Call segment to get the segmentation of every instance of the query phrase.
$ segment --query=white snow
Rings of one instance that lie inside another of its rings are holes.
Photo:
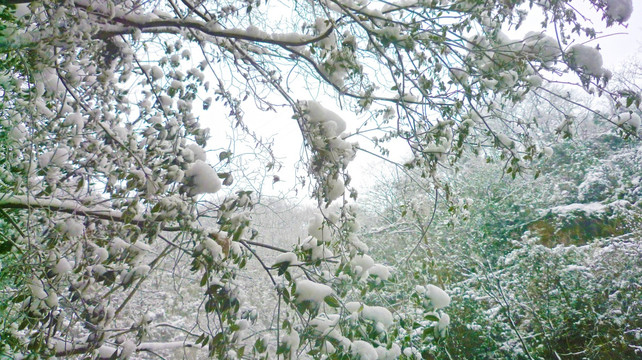
[[[364,254],[362,255],[357,255],[352,259],[351,264],[353,265],[358,277],[366,278],[369,274],[368,270],[374,265],[374,260],[368,255]]]
[[[448,314],[444,313],[443,312],[440,316],[438,323],[438,329],[440,332],[446,330],[450,323],[450,317]]]
[[[416,348],[412,347],[407,347],[403,349],[403,353],[406,357],[410,359],[414,358],[417,359],[421,359],[421,355],[419,353]]]
[[[498,82],[498,81],[494,79],[482,78],[481,81],[482,84],[486,87],[493,89],[497,86]]]
[[[393,316],[391,312],[387,309],[383,307],[379,306],[371,306],[357,302],[349,302],[344,305],[346,309],[349,313],[354,314],[358,313],[361,317],[361,318],[369,320],[382,325],[386,329],[390,327],[393,323]]]
[[[513,140],[512,140],[507,136],[505,134],[497,133],[496,135],[499,142],[504,146],[508,148],[513,148],[514,144]]]
[[[387,266],[379,264],[374,264],[369,270],[370,275],[378,276],[381,280],[385,280],[384,281],[388,279],[390,275],[390,271]]]
[[[216,260],[222,257],[223,257],[223,250],[222,248],[217,242],[210,238],[206,238],[203,242],[203,244],[204,248],[208,250],[213,258],[214,259]]]
[[[374,260],[368,255],[364,254],[362,255],[356,255],[351,261],[354,266],[360,266],[364,271],[370,269],[373,265],[374,267]]]
[[[172,80],[171,85],[170,83],[170,88],[174,89],[175,90],[184,90],[184,84],[180,81],[176,80]]]
[[[120,346],[122,346],[122,350],[119,357],[121,359],[127,359],[133,354],[136,349],[136,345],[132,340],[128,339]]]
[[[372,306],[364,305],[361,315],[363,318],[382,324],[385,328],[389,328],[393,323],[393,317],[391,312],[387,309],[383,307],[379,306]]]
[[[23,124],[19,124],[16,126],[12,127],[12,128],[9,132],[9,138],[14,141],[18,142],[25,139],[26,138],[28,133],[25,126]]]
[[[627,125],[631,127],[635,132],[639,131],[641,123],[641,118],[637,113],[633,112],[624,112],[613,116],[612,120],[618,125]]]
[[[541,76],[537,75],[529,75],[527,78],[528,83],[532,86],[534,87],[538,87],[542,86],[543,82],[543,78]]]
[[[322,243],[319,245],[317,240],[315,237],[309,236],[304,242],[301,247],[304,250],[311,250],[311,259],[313,260],[326,259],[333,256],[332,252]]]
[[[377,352],[373,346],[369,343],[365,341],[361,340],[357,340],[352,342],[351,347],[351,352],[357,359],[362,360],[377,360],[378,356]]]
[[[94,254],[97,258],[97,262],[100,263],[101,263],[107,260],[109,255],[108,251],[105,248],[96,246],[96,247],[94,250]]]
[[[44,290],[42,281],[36,278],[33,278],[28,284],[28,286],[32,294],[32,296],[36,297],[38,299],[43,300],[47,298],[47,294]]]
[[[208,164],[201,160],[196,160],[185,173],[186,178],[188,178],[190,187],[189,194],[190,196],[202,194],[214,193],[221,189],[221,182],[215,170]]]
[[[64,164],[69,158],[70,153],[68,149],[64,147],[61,147],[54,150],[46,152],[39,157],[38,161],[41,168],[47,167],[50,163],[60,167],[64,165]]]
[[[381,346],[380,346],[374,349],[377,351],[378,356],[378,360],[394,360],[398,359],[401,355],[401,348],[395,343],[393,343],[390,349],[386,349],[385,347]]]
[[[523,41],[523,51],[527,54],[545,63],[553,61],[561,55],[561,51],[557,40],[541,32],[528,32]]]
[[[295,359],[296,357],[296,351],[299,347],[300,343],[300,338],[298,333],[294,330],[291,330],[293,331],[286,335],[280,340],[289,348],[290,354],[290,359]]]
[[[348,238],[349,241],[351,245],[359,251],[363,252],[367,252],[369,251],[369,247],[364,242],[359,239],[359,237],[354,234],[350,234]]]
[[[15,17],[19,19],[27,15],[31,14],[31,12],[28,6],[29,5],[24,3],[22,4],[18,4],[16,5],[15,14],[14,12]]]
[[[281,254],[275,259],[274,264],[275,265],[286,263],[290,265],[296,265],[301,263],[298,260],[296,254],[295,254],[291,252],[287,252]]]
[[[153,66],[151,70],[151,74],[152,80],[157,80],[163,77],[164,75],[163,71],[160,67],[156,66]]]
[[[355,313],[359,311],[361,309],[362,305],[362,303],[358,302],[349,302],[345,304],[345,306],[346,310],[351,313]]]
[[[80,222],[72,218],[68,218],[65,222],[63,228],[64,232],[70,237],[75,238],[73,237],[78,237],[82,235],[84,230],[84,225]]]
[[[133,243],[132,243],[129,248],[130,250],[140,254],[140,253],[149,252],[152,250],[151,246],[147,244],[143,241],[137,241]]]
[[[54,68],[46,67],[38,74],[36,74],[36,79],[40,81],[44,84],[44,88],[48,93],[53,94],[64,92],[66,87],[61,83],[57,73]]]
[[[465,70],[457,68],[454,68],[450,69],[450,75],[453,80],[461,84],[463,84],[467,82],[469,75]]]
[[[326,336],[327,335],[334,330],[337,325],[340,318],[339,314],[320,314],[320,315],[311,320],[309,324],[312,327],[322,336]]]
[[[147,275],[151,269],[150,266],[146,265],[138,265],[140,266],[136,266],[132,271],[135,277],[142,277]]]
[[[581,272],[587,271],[587,273],[591,269],[585,266],[577,265],[568,265],[562,270],[567,272],[574,271],[583,271]]]
[[[61,258],[58,262],[54,268],[54,273],[58,274],[56,275],[61,275],[66,273],[72,270],[72,266],[71,265],[65,258]]]
[[[110,242],[109,246],[110,252],[110,253],[114,254],[123,249],[129,248],[129,244],[122,239],[118,237],[114,237]]]
[[[617,22],[623,22],[628,21],[633,11],[633,7],[632,0],[606,0],[607,6],[606,14],[612,19]]]
[[[194,159],[196,160],[200,160],[204,162],[205,162],[207,158],[207,154],[203,148],[196,144],[188,144],[186,148],[192,151],[194,155]]]
[[[49,307],[54,308],[58,306],[59,302],[57,294],[53,291],[50,291],[50,292],[46,299],[45,298],[45,302]]]
[[[296,302],[310,301],[314,302],[318,304],[323,303],[325,297],[329,296],[333,294],[333,290],[329,286],[322,284],[316,283],[309,280],[300,280],[296,282],[296,290],[295,294],[297,295]]]
[[[585,213],[588,215],[595,213],[600,213],[606,210],[607,206],[598,202],[594,202],[590,203],[582,204],[580,203],[576,203],[562,206],[558,206],[550,209],[551,212],[555,214],[559,214],[563,215],[572,212],[580,211]]]
[[[159,351],[164,350],[191,347],[195,344],[182,341],[175,341],[173,342],[143,342],[138,345],[137,349],[140,351],[150,350],[151,351]]]
[[[330,258],[334,256],[334,255],[325,245],[321,245],[316,247],[312,250],[311,258],[313,261],[316,260],[321,260]]]
[[[604,73],[604,69],[602,68],[603,60],[599,51],[595,48],[580,44],[575,44],[570,47],[567,53],[572,65],[577,68],[581,69],[589,75],[600,76]]]
[[[330,201],[336,200],[337,199],[343,195],[345,191],[345,186],[343,182],[340,178],[330,178],[327,182],[327,196]]]
[[[317,239],[317,241],[322,242],[329,242],[331,239],[331,232],[329,228],[323,222],[323,218],[321,214],[317,214],[314,218],[310,220],[310,223],[308,227],[308,234],[313,237]]]
[[[164,108],[168,108],[172,106],[173,102],[172,98],[166,95],[160,95],[159,98],[161,104]]]
[[[68,341],[61,340],[51,339],[51,343],[54,347],[56,353],[61,353],[74,350],[75,349],[82,349],[87,346],[86,342],[82,342],[76,343]],[[108,359],[116,353],[117,349],[108,345],[104,345],[97,349],[96,348],[97,354],[101,357],[99,358]]]
[[[340,116],[324,107],[316,101],[309,100],[307,101],[308,121],[312,123],[321,123],[323,127],[326,137],[335,137],[342,133],[346,128],[346,123]]]
[[[434,309],[438,309],[449,306],[451,300],[449,295],[443,290],[435,285],[430,284],[425,287],[425,295],[430,299]]]
[[[324,343],[321,348],[321,353],[324,354],[332,354],[336,352],[336,350],[334,346],[328,341],[324,341]]]

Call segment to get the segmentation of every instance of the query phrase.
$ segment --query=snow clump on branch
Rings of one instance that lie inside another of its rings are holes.
[[[636,134],[639,131],[641,123],[642,122],[640,117],[637,113],[633,112],[624,112],[613,116],[612,121],[618,125],[630,127]]]
[[[632,0],[607,0],[607,8],[606,13],[613,21],[621,23],[627,21],[630,17],[633,11],[633,7]]]
[[[588,75],[596,76],[598,77],[604,75],[603,62],[602,56],[599,51],[595,48],[580,44],[576,44],[571,46],[567,52],[567,56],[569,57],[572,66],[579,70],[583,70]]]
[[[328,296],[332,295],[334,291],[329,286],[308,280],[300,280],[296,282],[296,292],[295,292],[297,296],[296,301],[300,303],[300,302],[309,301],[319,304],[323,303],[324,299]]]
[[[548,65],[558,59],[562,52],[557,40],[541,32],[528,32],[525,37],[523,43],[523,51],[528,55],[539,60],[546,65]]]
[[[303,102],[304,120],[302,124],[306,138],[313,150],[313,158],[310,168],[312,174],[320,180],[320,192],[325,200],[329,203],[341,197],[345,192],[345,183],[340,173],[356,155],[356,144],[344,140],[348,136],[344,132],[346,128],[346,123],[340,116],[324,107],[318,102],[312,100]]]
[[[430,301],[432,305],[435,310],[449,306],[451,300],[449,295],[443,290],[435,285],[430,284],[426,286],[417,286],[416,289],[417,293],[426,296]]]
[[[188,193],[191,196],[202,194],[215,193],[221,189],[221,182],[215,170],[209,165],[200,159],[195,161],[185,173],[185,177],[187,178],[187,184],[189,188]]]

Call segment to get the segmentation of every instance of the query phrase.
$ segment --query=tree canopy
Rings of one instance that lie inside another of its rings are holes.
[[[431,190],[451,201],[450,185],[441,171],[471,154],[502,163],[501,171],[511,176],[541,172],[537,160],[553,155],[552,148],[538,137],[538,118],[514,113],[514,106],[531,97],[551,105],[551,112],[561,119],[556,134],[570,137],[577,114],[566,106],[579,107],[626,138],[638,137],[640,96],[632,88],[609,88],[612,72],[604,68],[600,51],[589,41],[599,35],[571,0],[439,0],[369,1],[335,0],[308,1],[84,0],[0,1],[0,216],[0,351],[14,358],[86,356],[105,359],[173,353],[178,357],[203,346],[213,358],[337,358],[381,359],[416,358],[433,350],[448,332],[450,297],[441,284],[420,284],[410,302],[394,302],[406,296],[391,266],[377,263],[360,235],[358,190],[351,185],[349,166],[360,151],[386,159],[391,141],[401,139],[412,156],[400,167],[430,181]],[[281,166],[270,145],[243,117],[250,107],[266,113],[288,111],[299,129],[306,172],[299,185],[318,206],[303,234],[280,233],[293,247],[261,241],[261,229],[253,225],[253,214],[266,205],[257,198],[231,143],[211,143],[229,131],[240,131],[255,150],[256,166],[270,170]],[[623,26],[632,13],[632,0],[585,0],[588,11],[599,13],[607,26]],[[597,110],[545,84],[568,83],[614,103],[611,113]],[[541,15],[539,26],[518,39],[510,36],[532,13]],[[169,306],[182,314],[179,322],[162,317],[161,310]],[[173,287],[175,296],[156,297],[154,288]],[[338,105],[354,118],[348,120],[330,109]]]

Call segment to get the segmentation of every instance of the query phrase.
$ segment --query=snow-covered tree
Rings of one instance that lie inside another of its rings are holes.
[[[636,279],[642,276],[639,253],[641,228],[640,165],[641,148],[639,139],[624,139],[612,127],[591,123],[590,118],[579,122],[577,136],[556,144],[537,166],[539,177],[532,173],[513,179],[500,176],[502,164],[477,157],[464,159],[457,170],[444,171],[447,184],[452,188],[450,201],[435,201],[440,196],[429,182],[409,172],[385,180],[365,196],[368,211],[372,219],[365,226],[364,238],[375,258],[385,257],[395,264],[398,288],[405,288],[407,294],[414,294],[417,279],[441,285],[451,296],[449,336],[429,353],[436,358],[489,359],[608,358],[637,359],[642,352],[642,323],[636,315],[642,304],[634,294],[640,290]],[[526,115],[538,109],[547,115],[539,121],[563,123],[564,118],[530,100],[522,104]],[[396,300],[406,309],[412,306],[412,296]],[[640,78],[630,77],[631,82],[639,84]],[[552,134],[542,134],[547,140]]]
[[[569,0],[545,1],[426,0],[393,2],[338,0],[280,2],[167,0],[5,0],[0,7],[0,122],[0,214],[3,220],[0,241],[1,289],[0,351],[17,358],[86,356],[100,358],[122,358],[204,346],[216,358],[266,357],[379,358],[418,357],[428,343],[444,334],[449,320],[442,310],[451,299],[434,284],[417,289],[417,305],[436,331],[423,331],[403,309],[364,302],[392,280],[387,267],[375,263],[358,235],[357,189],[352,188],[347,168],[362,147],[352,139],[374,144],[385,156],[387,140],[403,138],[414,156],[405,164],[442,186],[436,169],[455,162],[466,150],[500,149],[506,172],[515,176],[529,167],[529,162],[548,151],[530,140],[531,120],[508,117],[501,103],[520,102],[528,92],[548,92],[540,86],[562,73],[574,74],[580,87],[627,104],[613,116],[594,114],[636,136],[640,117],[628,106],[640,106],[634,94],[604,91],[610,76],[596,47],[574,41],[581,36],[597,36]],[[236,155],[229,144],[208,143],[212,135],[238,129],[254,140],[263,168],[278,166],[270,148],[243,119],[247,103],[265,112],[288,108],[300,130],[311,195],[319,209],[297,246],[286,249],[260,242],[250,220],[256,196],[248,189],[230,187],[243,174],[231,165]],[[271,323],[257,323],[255,297],[240,284],[249,261],[262,270],[276,303]],[[617,26],[630,18],[632,0],[588,0],[608,25]],[[163,323],[156,311],[198,286],[200,301],[178,305],[191,322]],[[519,27],[529,8],[543,12],[543,27],[513,40],[502,30]],[[353,124],[330,110],[320,94],[331,95],[363,122],[352,134]],[[176,298],[154,299],[152,290],[168,278],[175,282]],[[281,254],[268,263],[260,248]],[[207,116],[215,119],[208,130],[200,120]],[[506,134],[509,123],[516,123],[521,130]]]

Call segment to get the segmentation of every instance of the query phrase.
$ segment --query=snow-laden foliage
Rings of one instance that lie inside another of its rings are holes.
[[[379,200],[371,202],[379,216],[378,221],[366,223],[367,241],[375,255],[384,254],[397,263],[396,272],[399,277],[441,284],[451,299],[448,309],[449,335],[443,342],[446,352],[433,348],[425,349],[437,358],[493,359],[606,358],[638,359],[642,351],[642,323],[638,315],[642,306],[639,296],[642,259],[640,178],[642,149],[639,139],[624,140],[610,129],[589,124],[590,133],[556,145],[549,156],[541,156],[540,177],[526,176],[511,180],[494,176],[501,171],[498,165],[484,164],[477,159],[469,159],[462,164],[459,173],[451,173],[448,182],[458,193],[456,200],[435,205],[435,199],[425,188],[432,186],[402,175],[390,186],[390,180],[369,196]],[[416,291],[413,281],[401,281],[407,292]]]
[[[631,138],[637,136],[639,121],[627,107],[640,104],[635,94],[603,89],[611,74],[603,68],[597,47],[573,44],[580,35],[596,36],[569,1],[522,1],[442,0],[393,2],[338,0],[300,1],[286,4],[256,1],[41,0],[4,2],[0,6],[0,214],[3,220],[0,236],[0,330],[1,352],[12,358],[66,357],[127,358],[157,354],[219,358],[417,358],[436,347],[435,340],[444,338],[452,321],[446,310],[455,302],[442,290],[444,281],[424,282],[410,294],[400,293],[394,269],[373,258],[359,233],[357,193],[347,169],[359,151],[371,143],[385,156],[387,140],[404,139],[413,156],[405,165],[432,179],[434,189],[444,186],[437,173],[440,166],[453,164],[469,150],[499,149],[512,177],[525,171],[541,153],[551,153],[531,140],[533,120],[509,118],[505,106],[522,101],[527,93],[546,94],[541,84],[567,72],[586,90],[627,104],[614,114],[594,113],[597,119],[612,122]],[[255,181],[237,160],[236,146],[220,139],[240,131],[256,151],[256,166],[269,170],[280,166],[269,145],[243,119],[248,104],[261,111],[288,108],[300,130],[306,174],[301,177],[319,207],[301,238],[285,232],[290,248],[265,243],[252,225],[252,214],[261,202]],[[631,1],[589,0],[610,26],[630,18]],[[522,39],[510,39],[501,29],[520,25],[529,7],[542,10],[546,20]],[[247,282],[258,268],[268,287],[259,295],[249,294]],[[351,118],[339,116],[323,99],[324,94],[338,99]],[[396,306],[396,299],[410,295],[412,305],[407,309]],[[274,306],[268,310],[256,302],[266,297]],[[266,251],[286,254],[267,262]],[[212,118],[211,129],[203,126],[202,117]],[[559,132],[570,129],[570,115]],[[361,304],[357,310],[347,307],[352,301]],[[358,114],[364,124],[353,126]]]

